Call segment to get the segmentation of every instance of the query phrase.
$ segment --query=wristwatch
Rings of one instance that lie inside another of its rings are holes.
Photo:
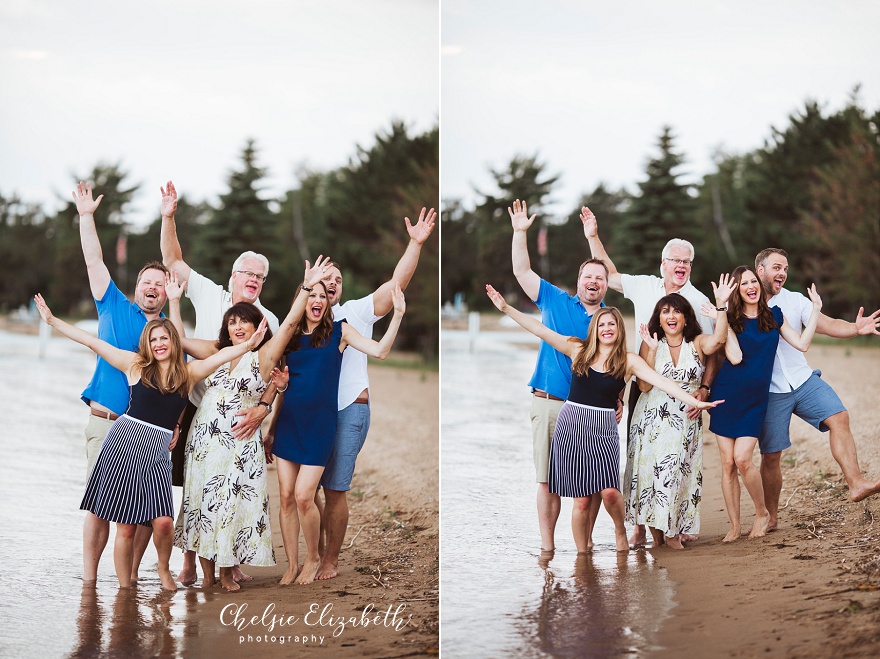
[[[711,390],[709,386],[705,384],[700,384],[698,388],[699,389],[706,389],[707,393],[711,393]]]
[[[271,413],[273,408],[271,404],[267,402],[263,401],[259,401],[258,405],[262,405],[266,407],[268,413]]]

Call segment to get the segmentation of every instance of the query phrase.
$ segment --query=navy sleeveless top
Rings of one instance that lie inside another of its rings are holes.
[[[569,401],[593,407],[615,409],[619,395],[625,386],[625,380],[620,378],[614,378],[611,374],[599,372],[589,367],[589,377],[572,372],[572,379],[568,397]]]
[[[131,417],[147,423],[173,431],[188,400],[187,396],[182,396],[177,393],[164,395],[157,389],[145,385],[139,380],[130,386],[130,403],[126,414]]]

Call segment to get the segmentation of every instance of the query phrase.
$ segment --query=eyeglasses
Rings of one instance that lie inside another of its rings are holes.
[[[683,259],[665,258],[664,256],[664,260],[671,262],[677,265],[687,266],[691,266],[693,262],[692,260]]]
[[[240,271],[235,271],[236,273],[243,274],[249,279],[253,278],[261,282],[265,282],[267,280],[267,276],[266,276],[249,271],[244,271],[238,270]]]

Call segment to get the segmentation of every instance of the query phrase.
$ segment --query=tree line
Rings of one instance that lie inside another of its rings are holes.
[[[635,192],[610,189],[602,183],[586,194],[561,222],[542,213],[542,205],[558,178],[538,156],[516,156],[505,169],[491,172],[498,192],[482,193],[474,209],[467,208],[458,200],[445,200],[441,218],[443,238],[441,298],[445,302],[462,292],[471,308],[489,308],[483,285],[489,281],[504,294],[522,302],[524,298],[512,272],[510,254],[512,233],[507,208],[515,198],[524,199],[538,216],[528,235],[532,269],[553,283],[574,289],[579,265],[590,255],[579,218],[580,206],[587,205],[598,217],[600,237],[619,271],[634,274],[658,274],[661,249],[674,236],[692,241],[696,252],[691,281],[704,292],[712,290],[709,282],[740,264],[753,263],[755,255],[766,246],[788,250],[791,270],[786,287],[803,293],[814,280],[823,298],[825,314],[852,319],[861,305],[868,313],[880,307],[880,111],[870,112],[859,106],[856,88],[845,108],[829,114],[811,100],[790,116],[784,129],[772,128],[762,147],[744,154],[714,153],[715,170],[694,186],[681,182],[678,171],[686,157],[676,150],[672,127],[662,127],[655,156],[648,161],[644,178]],[[620,295],[609,291],[607,303],[632,309]]]
[[[346,166],[327,172],[306,170],[298,173],[299,185],[273,200],[260,193],[265,170],[259,166],[258,148],[248,139],[238,163],[231,172],[217,206],[181,195],[175,220],[184,257],[193,268],[218,283],[226,285],[234,259],[245,249],[265,254],[270,259],[270,274],[260,301],[282,317],[302,276],[304,258],[312,261],[320,252],[339,262],[344,278],[344,299],[367,295],[390,277],[409,240],[403,217],[416,221],[422,206],[439,207],[439,129],[412,136],[403,123],[394,122],[387,131],[380,131],[369,148],[358,147]],[[95,315],[80,244],[78,218],[72,199],[55,215],[46,215],[37,204],[22,201],[16,194],[0,195],[0,270],[5,284],[0,291],[0,310],[5,312],[27,303],[40,290],[54,309],[78,317]],[[145,230],[137,233],[127,219],[127,208],[140,185],[128,183],[129,174],[118,164],[101,164],[73,179],[91,182],[96,195],[105,194],[95,219],[105,261],[120,289],[131,295],[138,270],[148,261],[161,260],[159,198],[156,191],[156,217]],[[438,306],[439,230],[424,244],[418,269],[407,291],[407,315],[397,339],[398,347],[419,352],[429,359],[438,355]]]

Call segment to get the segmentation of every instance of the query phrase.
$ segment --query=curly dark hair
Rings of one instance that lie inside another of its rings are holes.
[[[690,303],[681,295],[677,293],[673,293],[661,298],[656,304],[651,317],[647,325],[649,334],[663,338],[664,333],[660,321],[660,314],[663,309],[669,307],[683,314],[685,323],[683,330],[683,337],[685,341],[691,342],[702,333],[702,329],[699,323],[694,310]]]
[[[247,321],[253,324],[256,330],[264,316],[259,308],[248,302],[239,302],[228,309],[224,314],[221,327],[218,335],[218,339],[215,345],[219,350],[232,345],[231,338],[229,334],[229,323],[234,319]],[[261,347],[272,337],[272,330],[268,328],[262,342],[253,350],[257,350]]]
[[[755,268],[749,265],[740,265],[732,273],[736,287],[729,301],[728,319],[730,327],[736,334],[741,334],[743,330],[744,304],[739,288],[744,274],[750,272],[758,279],[759,289],[757,318],[760,331],[765,332],[774,329],[778,329],[779,325],[766,301],[763,286]]]
[[[333,329],[333,315],[328,302],[325,307],[324,312],[317,326],[310,336],[310,345],[315,348],[320,348],[325,346],[329,340]],[[299,349],[300,341],[300,337],[305,334],[308,328],[306,311],[294,330],[294,332],[287,346],[284,351],[285,354]],[[314,286],[320,286],[323,290],[326,297],[326,287],[323,282],[319,282]]]

